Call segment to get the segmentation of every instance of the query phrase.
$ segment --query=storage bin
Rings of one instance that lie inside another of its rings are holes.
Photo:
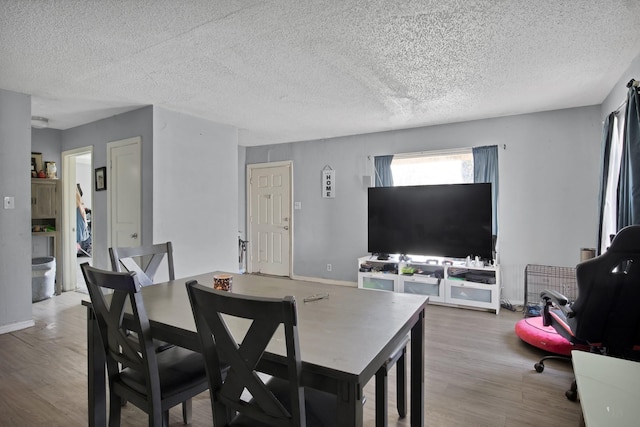
[[[55,291],[55,287],[56,265],[54,257],[39,257],[37,258],[32,258],[32,302],[40,301],[52,297]]]

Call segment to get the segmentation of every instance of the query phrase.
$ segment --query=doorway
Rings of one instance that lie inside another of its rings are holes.
[[[248,245],[248,272],[259,273],[280,276],[292,277],[292,243],[293,229],[292,206],[292,161],[248,165],[247,174],[247,195],[248,229],[249,240]]]
[[[92,263],[92,249],[93,245],[92,232],[92,211],[93,191],[92,178],[93,148],[89,146],[62,152],[63,181],[63,207],[62,211],[63,219],[63,282],[62,291],[69,291],[77,290],[87,292],[79,265],[84,262]]]

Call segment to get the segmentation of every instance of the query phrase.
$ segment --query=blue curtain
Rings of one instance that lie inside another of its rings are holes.
[[[618,190],[618,218],[617,231],[631,224],[640,224],[640,110],[640,96],[636,87],[631,85],[628,92],[626,110],[626,116],[619,185]]]
[[[612,112],[605,120],[603,127],[602,151],[601,178],[599,196],[599,218],[598,237],[597,254],[600,255],[601,251],[603,235],[603,224],[606,196],[606,190],[609,174],[610,159],[612,138],[613,138],[615,112]],[[607,235],[603,237],[607,240]]]
[[[393,186],[393,179],[391,169],[391,163],[393,159],[393,154],[388,156],[375,156],[374,160],[375,176],[375,187],[389,187]]]
[[[492,223],[492,234],[496,237],[498,232],[497,217],[498,183],[499,176],[498,167],[498,146],[485,146],[481,147],[476,147],[472,149],[474,162],[474,183],[492,183],[492,208],[493,212]]]

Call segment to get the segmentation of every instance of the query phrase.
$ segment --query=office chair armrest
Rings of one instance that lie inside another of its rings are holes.
[[[544,289],[540,294],[540,296],[545,302],[549,300],[553,301],[556,305],[561,306],[565,306],[569,303],[569,299],[565,296],[554,290]]]
[[[570,318],[574,317],[575,313],[572,309],[567,297],[554,290],[545,289],[540,293],[540,297],[544,300],[545,304],[543,310],[543,326],[551,326],[551,316],[549,310],[552,305],[554,305],[563,313],[565,317]]]

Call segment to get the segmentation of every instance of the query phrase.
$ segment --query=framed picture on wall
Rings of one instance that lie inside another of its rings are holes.
[[[32,152],[31,155],[31,176],[33,177],[37,177],[38,172],[42,170],[43,170],[42,158],[42,154],[40,153]]]
[[[95,168],[95,191],[99,191],[106,190],[107,182],[106,171],[106,167]]]

